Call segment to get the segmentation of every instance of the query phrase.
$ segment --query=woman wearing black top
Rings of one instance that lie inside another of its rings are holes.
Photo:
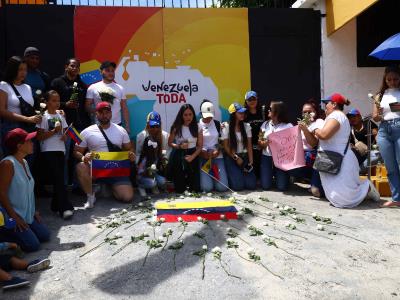
[[[253,91],[248,91],[245,95],[245,100],[244,107],[247,109],[244,121],[245,122],[250,124],[252,133],[253,158],[254,162],[253,164],[255,173],[257,178],[261,177],[260,176],[260,171],[261,157],[262,151],[258,145],[258,141],[259,137],[258,136],[261,126],[265,120],[265,113],[263,113],[263,107],[260,103],[258,99],[257,93]]]

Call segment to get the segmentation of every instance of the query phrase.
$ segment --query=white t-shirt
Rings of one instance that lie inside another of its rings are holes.
[[[177,144],[181,144],[185,142],[188,142],[188,149],[195,148],[197,143],[197,137],[193,137],[190,131],[188,126],[183,125],[182,128],[182,135],[180,136],[176,135],[175,138]]]
[[[400,118],[400,112],[392,112],[389,105],[391,103],[400,102],[400,89],[396,89],[395,88],[391,89],[387,89],[384,94],[381,100],[380,106],[383,108],[383,116],[384,120],[391,120],[393,119]]]
[[[4,91],[8,95],[7,100],[7,110],[14,113],[21,115],[20,104],[20,102],[17,96],[12,88],[7,82],[1,81],[0,84],[0,90]],[[25,101],[31,105],[33,106],[34,104],[34,100],[32,95],[32,91],[30,86],[26,84],[25,84],[18,85],[14,85],[17,90]]]
[[[207,151],[208,150],[214,150],[218,148],[216,147],[219,143],[219,134],[216,126],[214,120],[212,120],[208,123],[204,123],[202,118],[198,124],[199,128],[199,132],[202,132],[203,136],[203,150]],[[217,158],[223,158],[222,154],[221,152]]]
[[[97,125],[92,125],[87,128],[81,132],[82,141],[79,147],[86,148],[90,151],[99,152],[109,152],[107,145],[107,142]],[[109,128],[103,130],[108,138],[113,144],[122,148],[122,145],[125,144],[130,143],[130,139],[126,130],[122,127],[116,124],[111,123]]]
[[[138,161],[140,157],[141,152],[143,148],[143,144],[145,139],[149,135],[147,131],[145,130],[143,130],[137,135],[136,140],[136,159],[138,163]],[[168,139],[169,135],[167,132],[163,131],[162,132],[162,150],[164,150],[166,151],[166,155],[168,158],[169,152]]]
[[[37,128],[42,129],[47,132],[54,129],[56,121],[60,122],[63,129],[67,128],[68,126],[64,117],[58,113],[54,114],[49,114],[47,110],[43,115],[41,123],[36,125]],[[41,152],[57,151],[61,151],[65,153],[66,148],[65,147],[65,142],[61,140],[63,132],[59,132],[49,138],[42,141],[40,143]]]
[[[339,122],[340,126],[339,130],[331,137],[328,139],[322,140],[321,138],[319,141],[319,150],[328,150],[337,152],[343,154],[346,146],[349,140],[350,133],[351,131],[351,127],[349,121],[347,117],[343,112],[335,110],[326,117],[324,125],[329,119],[334,119]]]
[[[113,103],[111,107],[112,111],[112,118],[111,122],[119,125],[122,121],[121,114],[121,103],[122,99],[126,99],[123,87],[118,84],[113,82],[109,84],[107,84],[102,81],[89,85],[86,96],[87,99],[94,99],[94,105],[97,105],[97,103],[101,102],[101,97],[100,99],[99,91],[106,88],[111,88],[114,92],[114,96]]]
[[[324,120],[322,119],[317,119],[308,126],[308,130],[311,132],[316,129],[320,129],[323,128],[324,124]],[[307,141],[303,132],[302,130],[301,132],[302,139],[303,145],[303,149],[306,150],[312,150],[313,148]]]
[[[293,127],[294,126],[290,123],[281,123],[274,125],[270,119],[269,121],[265,121],[262,125],[261,124],[260,131],[264,132],[263,136],[266,140],[271,133],[281,131],[281,130]],[[272,156],[269,147],[265,147],[267,148],[263,149],[262,154],[268,156]]]
[[[246,142],[246,146],[244,148],[241,133],[242,132],[236,132],[237,146],[236,153],[243,153],[247,152],[247,141],[244,142]],[[224,140],[229,139],[229,123],[228,125],[227,123],[225,127],[224,125],[221,131],[221,139]],[[244,122],[244,125],[247,136],[247,138],[251,138],[252,136],[251,127],[249,123]]]

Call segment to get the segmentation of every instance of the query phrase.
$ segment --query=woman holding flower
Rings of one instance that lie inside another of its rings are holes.
[[[311,188],[310,188],[312,195],[319,198],[324,195],[320,177],[319,172],[313,169],[313,165],[317,154],[318,138],[312,133],[315,129],[323,127],[324,121],[320,116],[321,115],[320,110],[316,104],[312,101],[308,101],[303,105],[302,112],[302,119],[298,123],[299,128],[301,129],[301,133],[303,145],[305,156],[306,166],[301,168],[295,169],[289,172],[292,176],[302,178],[309,178],[311,182]]]
[[[288,171],[284,171],[274,166],[271,152],[269,148],[269,142],[268,137],[271,133],[294,127],[290,122],[289,124],[286,105],[282,102],[272,101],[268,110],[268,116],[269,120],[264,122],[260,128],[259,140],[258,144],[263,150],[261,160],[261,168],[260,173],[261,185],[264,190],[272,188],[273,178],[275,178],[277,188],[281,191],[284,191],[288,189],[290,176]]]
[[[203,138],[202,133],[199,129],[196,121],[194,107],[188,103],[181,106],[181,107],[171,128],[168,141],[168,145],[173,149],[170,156],[169,165],[169,175],[173,182],[177,193],[183,193],[188,186],[191,191],[200,192],[200,170],[198,156],[200,154],[203,144]]]
[[[34,100],[30,86],[24,83],[27,73],[27,65],[19,56],[12,56],[7,62],[4,75],[4,81],[0,81],[0,116],[3,120],[1,127],[1,131],[3,139],[10,130],[17,128],[22,128],[29,132],[35,131],[35,124],[41,123],[41,115],[34,113]],[[28,116],[26,108],[32,112]],[[3,152],[6,153],[7,149],[5,149],[3,144]]]
[[[384,203],[383,207],[400,207],[400,111],[395,109],[391,109],[391,105],[395,104],[399,105],[400,99],[400,69],[397,67],[386,67],[381,88],[374,106],[373,120],[381,122],[379,126],[377,141],[379,148],[387,170],[390,187],[392,195],[392,200]]]
[[[0,163],[0,200],[0,204],[5,210],[7,215],[6,218],[13,218],[16,222],[16,228],[0,228],[0,239],[6,241],[14,242],[21,246],[22,250],[29,252],[38,250],[41,242],[47,242],[50,238],[50,232],[42,222],[41,218],[35,207],[34,185],[35,181],[30,171],[27,163],[25,157],[33,152],[33,145],[32,141],[36,136],[37,132],[28,133],[20,128],[16,128],[7,133],[4,141],[7,148],[11,154],[3,159]]]
[[[229,124],[223,126],[221,138],[222,139],[225,152],[225,164],[228,175],[229,186],[234,190],[239,191],[244,189],[253,190],[256,188],[256,176],[253,167],[253,152],[251,128],[249,124],[244,122],[246,109],[237,103],[234,103],[229,106],[228,110],[230,114]]]

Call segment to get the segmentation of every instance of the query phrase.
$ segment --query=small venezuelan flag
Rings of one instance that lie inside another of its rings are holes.
[[[131,164],[129,159],[128,152],[96,152],[92,161],[92,176],[96,178],[119,177],[126,177],[130,176]]]
[[[187,222],[198,221],[198,217],[209,220],[237,219],[237,210],[232,204],[232,202],[224,200],[220,200],[216,201],[211,201],[189,202],[178,202],[174,203],[168,202],[159,202],[154,205],[157,210],[157,219],[164,218],[166,222],[178,222],[178,218],[180,217]]]
[[[216,178],[214,179],[220,180],[219,169],[217,165],[216,164],[212,164],[212,159],[208,159],[204,164],[201,169],[206,173],[207,173]]]
[[[71,139],[75,141],[75,143],[79,145],[82,141],[82,138],[79,133],[73,126],[69,126],[67,129],[66,133],[71,137]]]

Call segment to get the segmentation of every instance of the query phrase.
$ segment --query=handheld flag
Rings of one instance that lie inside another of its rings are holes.
[[[96,152],[92,161],[92,176],[96,178],[121,177],[126,177],[130,176],[131,166],[131,161],[130,163],[128,152]]]
[[[208,173],[210,172],[211,168],[212,162],[211,158],[207,160],[204,164],[201,169],[205,172]]]
[[[212,164],[212,160],[210,157],[204,164],[201,169],[202,169],[202,171],[213,176],[217,180],[219,181],[220,179],[219,170],[217,165],[216,164]]]
[[[66,132],[71,139],[77,144],[79,145],[82,141],[83,140],[79,133],[73,126],[69,126],[66,131]]]
[[[212,201],[190,202],[177,202],[173,203],[169,202],[159,202],[154,205],[157,210],[157,219],[164,218],[166,222],[177,222],[179,217],[183,220],[189,222],[194,221],[198,221],[199,216],[203,219],[210,220],[237,219],[237,210],[232,204],[232,202],[224,200]]]

